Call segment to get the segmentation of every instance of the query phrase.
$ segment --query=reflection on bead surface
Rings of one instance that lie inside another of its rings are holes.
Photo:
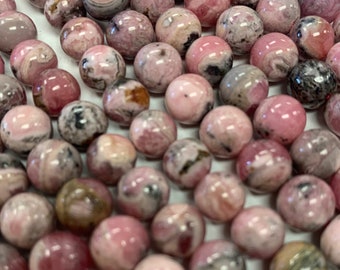
[[[15,0],[0,0],[0,14],[6,11],[14,10],[15,12],[16,8],[16,4]],[[29,0],[32,1],[34,0]],[[46,0],[42,0],[44,1]]]
[[[337,78],[338,85],[340,85],[340,42],[338,42],[329,50],[325,61],[331,68],[335,73]],[[340,15],[339,17],[339,23],[340,21]],[[339,25],[339,31],[340,29],[340,23]]]
[[[83,0],[86,10],[93,18],[100,20],[108,20],[112,18],[115,14],[123,10],[128,6],[129,2],[129,0],[119,0],[121,1],[113,0]]]
[[[161,254],[151,254],[142,260],[134,269],[135,270],[160,270],[160,267],[165,270],[184,270],[184,268],[176,261],[169,256]]]
[[[8,244],[2,243],[0,243],[0,264],[3,269],[16,270],[26,270],[28,269],[26,260],[25,259],[19,252],[17,249]]]
[[[328,21],[331,23],[340,11],[340,3],[336,0],[326,0],[322,1],[306,0],[299,0],[302,16],[315,15],[322,17]]]
[[[338,266],[340,266],[340,261],[339,254],[340,246],[339,242],[340,232],[339,230],[340,226],[340,215],[338,215],[330,222],[322,233],[320,239],[320,247],[322,251],[329,260],[333,263]]]

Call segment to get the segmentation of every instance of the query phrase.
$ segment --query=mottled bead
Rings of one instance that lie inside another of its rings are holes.
[[[340,209],[340,170],[337,171],[337,172],[333,174],[331,178],[329,183],[335,197],[336,205],[336,207],[339,211]]]
[[[262,21],[256,11],[246,6],[237,5],[225,10],[219,17],[216,24],[215,35],[223,39],[229,44],[232,49],[233,53],[237,55],[241,55],[249,53],[251,48],[257,39],[262,35],[264,30]]]
[[[124,174],[120,179],[117,186],[117,194],[116,198],[118,210],[122,213],[135,217],[140,220],[151,220],[157,212],[168,203],[170,192],[170,187],[164,174],[160,171],[151,167],[142,166],[134,168]]]
[[[279,95],[270,96],[263,100],[259,105],[254,114],[253,121],[254,131],[255,135],[259,138],[272,139],[284,145],[289,145],[302,133],[306,125],[307,120],[306,116],[306,112],[301,104],[294,98],[288,95],[279,94]]]
[[[338,136],[340,136],[340,111],[336,108],[339,108],[340,104],[340,93],[336,93],[332,95],[331,96],[326,103],[326,105],[324,109],[324,114],[323,114],[325,122],[327,126],[332,132]]]
[[[126,59],[134,59],[138,51],[144,46],[150,43],[155,41],[155,32],[152,24],[148,17],[143,14],[133,10],[126,10],[120,12],[113,17],[107,25],[105,29],[106,39],[108,45],[114,48]]]
[[[194,40],[200,37],[202,33],[202,29],[200,21],[194,13],[188,9],[180,7],[174,7],[169,9],[162,14],[157,21],[155,26],[155,30],[157,41],[167,43],[173,46],[180,54],[180,55],[184,56],[186,52]]]
[[[302,132],[296,139],[291,146],[290,153],[296,170],[301,174],[311,174],[326,180],[340,168],[340,142],[338,137],[328,130],[323,128],[312,129]]]
[[[122,175],[126,173],[134,167],[137,157],[137,153],[131,141],[125,137],[117,134],[106,133],[101,135],[90,144],[87,150],[86,155],[86,161],[89,172],[98,179],[108,185],[115,185],[118,181]]]
[[[171,257],[163,254],[151,254],[146,257],[141,261],[137,264],[134,270],[160,270],[160,266],[161,267],[165,270],[184,270],[183,266],[182,266],[175,260]]]
[[[246,198],[246,193],[241,181],[237,175],[223,172],[214,172],[206,174],[203,178],[201,178],[194,191],[194,198],[195,204],[204,215],[215,222],[228,222],[238,214],[243,208]]]
[[[335,37],[335,41],[336,43],[340,42],[340,12],[333,22],[332,26],[334,31]]]
[[[108,127],[108,121],[103,110],[99,106],[94,103],[88,101],[78,100],[67,104],[62,110],[58,118],[57,122],[57,126],[59,133],[63,139],[81,149],[85,148],[97,137],[101,134],[105,133]]]
[[[101,221],[110,216],[113,209],[113,201],[112,196],[109,190],[106,186],[96,179],[90,178],[74,178],[63,185],[57,194],[55,202],[55,209],[58,220],[63,227],[78,234],[90,234],[93,230]]]
[[[147,88],[149,92],[157,94],[164,94],[168,86],[173,80],[184,72],[184,69],[181,57],[175,48],[168,44],[163,42],[155,42],[144,46],[137,54],[134,61],[133,65],[135,74],[138,80]]]
[[[192,205],[183,203],[181,204],[170,204],[164,207],[157,213],[152,222],[150,232],[154,243],[157,249],[158,250],[165,254],[181,258],[186,258],[193,254],[193,253],[202,242],[205,236],[205,224],[202,216],[196,208]]]
[[[330,49],[327,54],[326,60],[325,61],[330,67],[334,72],[336,74],[338,86],[340,86],[340,39],[338,43],[337,43],[332,47]],[[340,15],[339,17],[339,23],[340,21]],[[340,27],[340,24],[339,25]]]
[[[108,20],[112,18],[115,14],[123,10],[128,6],[129,2],[129,0],[119,0],[121,1],[113,0],[83,0],[84,5],[89,15],[98,20]]]
[[[106,45],[95,45],[85,51],[81,58],[79,62],[79,72],[82,79],[85,84],[90,87],[94,89],[98,94],[102,94],[106,87],[110,86],[111,84],[115,82],[119,79],[125,76],[126,72],[126,65],[124,60],[122,56],[118,51],[111,47]]]
[[[331,23],[340,11],[340,3],[336,0],[325,0],[321,1],[307,0],[299,0],[299,2],[301,9],[302,16],[315,15],[322,17],[328,21]]]
[[[214,106],[214,95],[213,88],[205,78],[199,75],[192,73],[186,73],[175,78],[168,86],[165,94],[164,101],[166,109],[173,119],[184,125],[197,125],[202,119]]]
[[[162,166],[163,170],[168,177],[172,181],[177,185],[182,188],[194,188],[201,180],[205,175],[209,173],[212,165],[212,156],[209,152],[207,148],[203,143],[196,139],[192,138],[186,138],[174,141],[167,149],[163,156],[162,162]]]
[[[25,249],[30,249],[40,238],[54,230],[55,220],[53,207],[46,198],[38,194],[30,192],[24,192],[16,195],[9,199],[3,206],[0,215],[0,229],[3,237],[11,244],[17,247]]]
[[[285,230],[285,225],[281,218],[275,211],[270,208],[262,206],[251,206],[243,210],[233,219],[230,230],[231,240],[245,253],[251,257],[262,259],[267,259],[273,256],[280,248],[284,244]]]
[[[339,267],[340,265],[339,251],[340,249],[339,241],[340,233],[339,229],[340,227],[340,215],[337,215],[326,227],[323,231],[320,238],[320,247],[321,251],[325,254],[326,258]]]
[[[219,98],[222,103],[226,105],[232,105],[237,107],[244,111],[247,115],[252,116],[261,101],[265,99],[268,95],[269,91],[269,84],[268,80],[266,76],[262,70],[252,65],[246,64],[240,64],[240,65],[233,67],[229,72],[225,74],[219,85],[218,92]]]
[[[15,12],[16,8],[16,4],[15,0],[0,0],[0,14],[6,11],[14,10]]]
[[[224,105],[213,109],[205,116],[200,125],[199,130],[199,138],[207,147],[214,156],[228,159],[237,156],[241,150],[251,139],[253,134],[253,130],[251,122],[248,116],[240,109],[234,106]]]
[[[193,73],[198,74],[202,76],[209,81],[212,86],[220,82],[223,77],[231,68],[233,64],[233,53],[228,43],[222,39],[216,36],[203,36],[194,41],[188,50],[185,56],[185,60],[186,68],[188,73]]]
[[[28,268],[26,260],[19,252],[18,250],[11,245],[4,243],[0,243],[0,264],[3,269],[16,270],[27,270]]]
[[[257,3],[258,5],[259,0],[231,0],[231,4],[234,5],[244,5],[249,7],[253,9],[256,9]]]

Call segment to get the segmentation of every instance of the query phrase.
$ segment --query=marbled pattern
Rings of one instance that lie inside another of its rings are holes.
[[[18,250],[11,245],[4,243],[0,243],[0,264],[2,269],[7,270],[5,269],[12,270],[27,270],[28,268],[27,263],[24,257],[20,254]]]
[[[320,238],[320,247],[321,251],[325,254],[326,258],[328,259],[337,266],[339,267],[340,265],[339,251],[340,249],[339,241],[340,233],[339,229],[340,227],[340,215],[337,215],[326,227],[323,231]]]
[[[338,108],[339,108],[340,104],[340,93],[335,93],[330,97],[326,103],[324,110],[324,114],[323,114],[325,122],[327,126],[332,132],[338,136],[340,136],[340,112]]]
[[[330,49],[327,54],[326,60],[325,61],[330,67],[334,72],[336,74],[338,86],[340,86],[340,39],[338,43],[337,43],[332,47]],[[340,22],[339,24],[339,31],[340,29]],[[339,23],[340,21],[340,15],[339,17]]]
[[[231,0],[231,4],[234,5],[244,5],[254,9],[256,9],[257,3],[258,5],[259,0]]]
[[[316,15],[322,17],[327,20],[327,21],[332,22],[340,11],[340,3],[336,0],[323,0],[319,1],[309,0],[299,0],[299,3],[301,8],[301,12],[303,17],[310,15]]]
[[[134,269],[135,270],[184,270],[184,268],[175,260],[171,257],[166,255],[160,254],[151,254],[138,263]]]
[[[336,43],[340,42],[340,12],[337,17],[334,20],[332,26],[334,31],[335,37],[335,41]]]
[[[6,11],[14,10],[15,12],[16,8],[16,4],[15,0],[0,0],[0,14]]]
[[[83,0],[86,10],[92,17],[98,20],[109,20],[117,13],[123,10],[128,6],[129,2],[129,0],[119,0],[121,1],[113,0]]]

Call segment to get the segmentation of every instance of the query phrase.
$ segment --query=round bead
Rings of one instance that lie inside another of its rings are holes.
[[[327,20],[327,21],[332,22],[336,16],[340,13],[340,3],[336,0],[317,1],[311,0],[299,0],[302,16],[315,15],[322,17]]]
[[[206,147],[203,143],[196,139],[191,138],[187,138],[174,141],[167,149],[163,156],[162,165],[163,170],[166,175],[178,186],[182,188],[194,188],[203,177],[210,172],[211,167],[212,163],[212,156]]]
[[[176,261],[169,256],[161,254],[151,254],[145,258],[139,263],[137,265],[134,269],[135,270],[159,270],[160,266],[167,270],[184,270],[184,268]]]
[[[9,199],[3,206],[0,215],[0,227],[2,235],[8,242],[17,247],[25,249],[30,249],[41,238],[45,235],[53,231],[55,222],[54,217],[54,211],[52,206],[48,200],[44,197],[35,193],[29,192],[24,192],[16,195]]]
[[[193,12],[188,9],[180,7],[173,7],[164,12],[159,18],[156,23],[155,28],[156,37],[159,42],[165,42],[173,46],[180,54],[180,55],[184,56],[186,52],[194,40],[195,40],[201,36],[202,30],[201,24],[198,18]]]
[[[6,11],[10,11],[11,10],[15,11],[16,9],[16,4],[15,0],[0,0],[0,14]],[[32,0],[31,0],[29,1],[34,1]]]
[[[91,178],[74,178],[63,185],[63,186],[59,191],[56,197],[55,208],[58,220],[65,228],[79,234],[90,234],[97,225],[103,220],[111,215],[113,208],[113,201],[112,196],[108,188],[98,180]]]
[[[322,233],[320,239],[320,246],[321,250],[329,260],[333,263],[338,266],[340,266],[339,251],[340,247],[338,239],[339,239],[340,235],[339,227],[340,225],[340,215],[337,215],[326,227]]]
[[[253,206],[243,209],[233,220],[231,226],[231,239],[243,252],[252,257],[262,259],[267,259],[273,256],[280,248],[284,244],[285,230],[285,225],[281,218],[275,211],[270,208],[259,206]]]
[[[340,171],[338,170],[337,172],[333,174],[331,178],[329,183],[332,190],[334,194],[336,203],[336,207],[339,211],[340,209]]]
[[[238,5],[225,10],[219,17],[216,24],[215,35],[225,40],[230,46],[234,54],[239,55],[245,54],[249,53],[251,48],[257,39],[262,35],[264,30],[262,21],[256,11],[248,7]]]
[[[5,72],[5,63],[2,57],[0,55],[0,74],[4,74]]]
[[[233,54],[231,49],[228,43],[222,39],[216,36],[203,36],[194,41],[188,50],[185,56],[185,60],[186,66],[188,73],[193,73],[198,74],[204,77],[212,85],[218,84],[225,74],[231,69],[233,62]]]
[[[337,43],[329,50],[325,61],[335,73],[336,74],[338,86],[340,85],[340,39],[338,43]],[[340,21],[340,15],[339,17],[339,23]]]
[[[326,104],[324,112],[324,119],[328,128],[334,133],[338,136],[340,136],[340,111],[337,109],[340,105],[340,94],[338,93],[334,93],[329,99]]]
[[[333,22],[332,26],[335,34],[335,41],[336,43],[340,42],[340,12]]]
[[[0,135],[5,147],[19,154],[27,154],[39,143],[48,139],[52,136],[52,128],[51,121],[49,117],[45,112],[38,108],[34,106],[28,105],[20,105],[14,107],[6,113],[1,122],[1,126]]]
[[[110,217],[102,221],[95,229],[90,239],[90,248],[91,254],[97,266],[102,270],[107,269],[107,270],[120,269],[133,270],[137,264],[144,256],[148,251],[150,244],[148,233],[141,223],[136,219],[129,216],[118,215]],[[114,250],[117,252],[112,252]]]
[[[115,0],[83,0],[86,10],[89,14],[89,15],[98,20],[108,20],[112,18],[115,14],[123,10],[128,6],[129,2],[129,0],[123,0],[119,1]]]
[[[106,45],[95,45],[84,52],[79,62],[79,69],[80,75],[84,83],[88,86],[94,89],[98,94],[102,94],[106,87],[109,87],[112,83],[116,82],[119,78],[124,77],[126,73],[126,65],[124,60],[120,53],[116,50]]]
[[[207,80],[203,77],[199,75],[191,73],[186,73],[175,78],[169,85],[166,91],[164,100],[167,111],[173,118],[175,120],[182,124],[189,125],[197,125],[202,119],[214,106],[214,94],[213,89]]]
[[[20,270],[24,270],[28,269],[27,263],[24,257],[20,254],[18,250],[11,245],[3,243],[0,243],[0,265],[1,265],[3,269]]]
[[[257,137],[274,140],[284,145],[289,145],[302,133],[306,125],[306,112],[299,102],[291,96],[281,94],[268,97],[261,102],[255,112],[253,120],[254,130]]]
[[[213,109],[205,116],[200,125],[199,130],[199,137],[213,155],[220,158],[232,158],[238,155],[241,150],[251,139],[253,134],[253,130],[251,122],[248,116],[240,109],[234,106],[224,105]]]
[[[27,174],[31,182],[36,189],[48,194],[55,194],[61,187],[64,183],[74,178],[80,177],[82,170],[82,160],[78,151],[70,144],[65,141],[56,139],[51,139],[39,143],[36,147],[32,149],[27,158]]]
[[[122,175],[126,173],[134,167],[137,157],[137,153],[131,141],[125,137],[117,134],[111,134],[107,133],[101,135],[95,140],[91,143],[87,150],[86,155],[87,168],[92,175],[103,182],[108,185],[114,185],[118,182]]]

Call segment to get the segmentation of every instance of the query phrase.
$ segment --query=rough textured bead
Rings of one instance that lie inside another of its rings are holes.
[[[139,221],[129,216],[113,216],[106,219],[99,224],[93,233],[90,240],[90,248],[91,254],[96,264],[100,270],[133,270],[139,261],[144,257],[148,250],[150,245],[149,237],[147,231]],[[113,254],[112,250],[116,250]]]
[[[337,43],[329,50],[325,61],[330,67],[334,72],[336,74],[338,86],[340,85],[340,39],[338,43]],[[339,17],[339,23],[340,21],[340,15]]]
[[[325,254],[326,258],[328,259],[337,266],[339,267],[340,265],[339,251],[340,249],[339,241],[338,240],[340,236],[340,230],[339,232],[340,224],[340,215],[337,215],[326,227],[323,231],[320,238],[320,247],[321,251]]]
[[[305,175],[301,175],[295,176],[283,185],[278,194],[276,200],[277,210],[288,225],[293,229],[298,231],[311,232],[318,230],[328,222],[333,216],[335,212],[335,197],[329,185],[323,180],[312,175]]]
[[[133,216],[140,220],[151,220],[157,212],[168,203],[170,192],[170,187],[164,174],[160,171],[150,167],[143,166],[134,168],[124,174],[120,179],[117,186],[117,194],[116,199],[118,208],[121,213]]]
[[[0,14],[6,11],[14,10],[15,12],[16,8],[16,4],[15,0],[0,0]]]
[[[106,133],[101,135],[91,143],[87,150],[86,155],[86,161],[89,172],[98,179],[108,185],[116,185],[121,176],[133,168],[135,164],[137,157],[137,153],[131,141],[125,137],[115,134]]]
[[[233,53],[228,43],[222,39],[216,36],[203,36],[194,41],[188,50],[185,56],[186,70],[187,68],[188,73],[193,73],[198,74],[202,76],[209,81],[212,86],[220,82],[223,77],[231,68],[233,64]]]
[[[262,35],[264,30],[262,21],[256,11],[248,7],[244,6],[237,5],[225,10],[219,17],[217,21],[216,26],[215,32],[217,36],[225,40],[230,46],[234,54],[239,55],[245,54],[249,53],[251,48],[257,39]]]
[[[334,135],[333,133],[326,129],[320,128],[315,129],[306,130],[295,140],[290,149],[290,153],[293,160],[295,169],[300,173],[305,174],[311,174],[326,180],[340,168],[340,143],[339,138]]]
[[[213,88],[205,78],[199,75],[191,73],[186,73],[175,78],[168,86],[165,95],[164,102],[167,110],[173,119],[184,125],[197,125],[202,119],[214,106],[214,95]]]
[[[17,249],[10,245],[5,243],[0,243],[0,264],[3,269],[18,270],[27,270],[28,268],[27,263],[25,259],[19,252]]]
[[[161,254],[151,254],[138,263],[134,269],[135,270],[160,270],[160,266],[161,267],[165,270],[184,270],[184,268],[176,261],[169,256]]]
[[[90,234],[93,230],[101,221],[110,216],[113,209],[113,201],[112,196],[108,188],[98,180],[91,178],[74,178],[63,185],[63,186],[59,191],[56,197],[55,206],[56,213],[59,221],[65,228],[78,234]]]
[[[128,6],[129,2],[129,0],[123,0],[119,1],[113,0],[83,0],[86,10],[93,18],[100,20],[108,20],[112,18],[115,14],[123,10]]]
[[[197,184],[205,175],[209,173],[211,168],[212,162],[212,156],[204,144],[198,140],[193,138],[187,138],[183,139],[177,140],[170,145],[166,151],[163,156],[162,165],[163,170],[168,177],[177,185],[182,188],[194,188]]]
[[[110,86],[111,84],[115,82],[126,74],[126,65],[124,60],[120,53],[112,47],[105,45],[95,45],[85,51],[81,58],[79,62],[79,69],[80,75],[84,83],[88,86],[94,89],[98,94],[102,94],[106,87]]]
[[[336,205],[336,207],[339,211],[340,209],[340,170],[337,171],[337,172],[333,174],[331,178],[329,183],[335,197]]]
[[[205,224],[203,218],[197,209],[193,206],[189,204],[171,204],[162,208],[155,216],[151,224],[151,236],[157,249],[166,254],[181,258],[189,257],[203,241],[205,234]]]
[[[251,117],[262,100],[263,100],[268,96],[269,88],[269,83],[267,78],[263,71],[256,67],[252,65],[246,64],[241,64],[234,67],[226,74],[224,76],[219,85],[219,90],[218,92],[220,100],[223,104],[236,106],[245,112]]]
[[[303,131],[306,125],[306,112],[302,106],[297,100],[290,96],[281,94],[268,97],[261,102],[255,112],[253,120],[254,130],[257,137],[262,138],[271,139],[285,145],[291,144]]]
[[[238,155],[241,150],[251,139],[253,134],[253,130],[251,122],[248,116],[240,109],[234,106],[224,105],[213,109],[205,116],[200,125],[199,130],[199,137],[213,155],[220,158],[232,158]]]
[[[299,0],[302,16],[315,15],[322,17],[328,21],[331,23],[340,11],[340,3],[336,0],[312,1],[314,0]]]
[[[201,36],[202,30],[201,24],[199,20],[195,14],[191,11],[185,8],[179,7],[173,7],[164,12],[159,18],[156,23],[155,28],[156,37],[159,42],[165,42],[173,46],[180,54],[180,55],[184,56],[186,52],[194,40],[195,40]]]
[[[51,121],[49,117],[45,112],[38,108],[34,106],[30,105],[20,105],[14,107],[6,113],[1,122],[1,126],[0,135],[5,147],[19,154],[27,154],[40,142],[44,141],[48,139],[52,136],[52,128]]]
[[[120,12],[113,17],[108,24],[105,29],[106,39],[108,45],[114,48],[126,59],[133,59],[141,48],[146,45],[150,43],[155,41],[155,34],[153,26],[151,22],[148,17],[143,14],[133,10],[126,10]]]
[[[3,206],[0,215],[0,227],[2,235],[7,241],[17,247],[25,249],[30,249],[40,238],[54,230],[55,217],[54,219],[54,211],[52,206],[46,198],[35,193],[29,192],[24,192],[16,195],[9,199]]]
[[[251,257],[263,259],[268,259],[274,255],[284,243],[285,231],[285,225],[281,218],[275,211],[270,208],[259,206],[254,206],[243,209],[233,220],[231,226],[231,240],[244,252]]]
[[[201,178],[194,191],[194,201],[200,211],[207,217],[216,222],[228,222],[240,212],[244,205],[246,198],[245,190],[238,176],[234,174],[219,172],[212,172]]]
[[[334,133],[338,136],[340,136],[340,111],[337,109],[340,105],[340,94],[338,93],[334,93],[329,99],[326,103],[326,105],[324,111],[324,119],[328,128]]]
[[[31,182],[36,189],[48,194],[55,194],[62,186],[66,182],[74,178],[80,177],[82,170],[82,160],[78,151],[70,144],[65,141],[57,139],[51,139],[39,143],[37,146],[32,149],[27,158],[26,166],[27,168],[27,174]]]

